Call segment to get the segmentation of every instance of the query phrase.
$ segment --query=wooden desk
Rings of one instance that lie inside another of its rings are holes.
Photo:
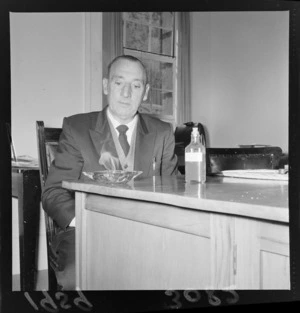
[[[38,168],[12,167],[12,197],[18,198],[19,230],[20,268],[20,284],[21,290],[28,291],[35,289],[37,266],[37,247],[39,235],[40,202],[41,190],[39,172]]]
[[[186,184],[183,177],[156,177],[149,179],[138,180],[127,186],[101,186],[87,179],[75,182],[63,182],[63,187],[76,190],[76,271],[77,287],[84,290],[199,289],[290,289],[289,244],[288,182],[214,177],[208,177],[206,184]]]

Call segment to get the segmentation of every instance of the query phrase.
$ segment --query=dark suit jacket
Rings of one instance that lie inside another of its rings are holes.
[[[82,171],[96,171],[105,169],[99,164],[100,152],[103,146],[110,151],[113,155],[118,156],[116,151],[106,114],[106,108],[103,111],[80,114],[75,115],[64,119],[62,133],[60,137],[58,149],[54,162],[50,167],[44,190],[42,196],[43,207],[49,216],[53,218],[60,228],[66,228],[75,216],[75,208],[74,193],[62,188],[60,183],[64,180],[75,180],[80,178]],[[140,177],[153,176],[152,163],[153,157],[156,157],[156,175],[171,175],[176,173],[177,159],[174,153],[174,133],[171,125],[145,114],[139,114],[139,121],[137,125],[136,147],[135,152],[134,169],[144,171]]]

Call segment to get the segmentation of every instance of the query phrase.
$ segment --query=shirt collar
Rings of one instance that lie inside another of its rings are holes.
[[[138,116],[138,114],[135,115],[133,119],[133,120],[126,124],[122,124],[115,119],[108,108],[107,111],[107,116],[111,122],[114,128],[117,130],[117,127],[120,125],[125,125],[130,129],[128,130],[133,130],[133,129],[137,122]]]

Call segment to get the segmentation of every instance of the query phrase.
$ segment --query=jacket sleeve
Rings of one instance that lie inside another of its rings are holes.
[[[174,152],[175,150],[175,139],[172,125],[170,124],[169,123],[169,128],[167,132],[166,133],[164,140],[163,152],[161,170],[161,175],[172,175],[177,174],[177,157]]]
[[[75,201],[74,192],[62,188],[62,180],[74,180],[79,179],[83,165],[83,158],[74,138],[72,132],[68,118],[64,118],[62,132],[59,141],[58,149],[53,162],[50,167],[48,175],[42,195],[42,204],[45,211],[57,224],[60,228],[65,229],[70,223],[75,216]]]

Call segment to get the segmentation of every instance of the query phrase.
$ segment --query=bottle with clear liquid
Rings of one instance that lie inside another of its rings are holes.
[[[185,149],[185,182],[193,182],[204,183],[206,180],[206,150],[204,142],[199,134],[198,127],[193,127],[191,135],[191,141],[189,145]]]

